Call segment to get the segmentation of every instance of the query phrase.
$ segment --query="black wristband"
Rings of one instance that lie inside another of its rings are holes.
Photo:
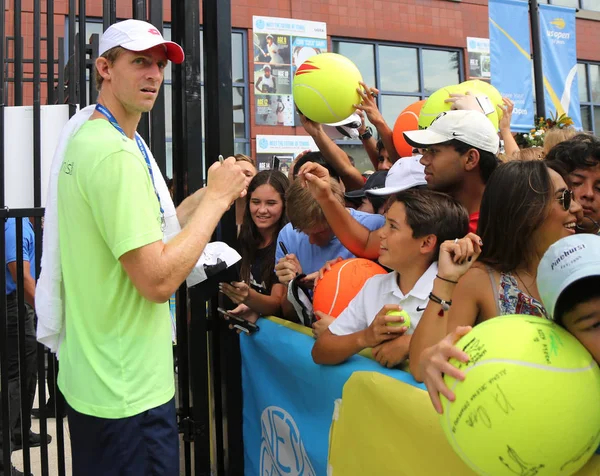
[[[436,277],[441,280],[452,284],[458,284],[458,281],[455,281],[448,279],[442,277],[437,274]]]
[[[445,301],[432,293],[429,294],[429,299],[435,303],[439,304],[442,307],[443,311],[447,312],[452,304],[452,300]]]
[[[360,140],[363,141],[370,139],[372,136],[373,138],[372,129],[369,127],[367,127],[366,131],[362,134],[359,135]]]

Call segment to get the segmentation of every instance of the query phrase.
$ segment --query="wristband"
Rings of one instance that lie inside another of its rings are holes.
[[[371,127],[367,127],[365,132],[364,133],[359,135],[360,140],[363,141],[370,139],[373,136]]]
[[[435,303],[439,304],[442,308],[443,311],[445,312],[449,311],[450,307],[452,304],[452,300],[448,300],[448,301],[442,299],[432,293],[429,294],[429,299]]]

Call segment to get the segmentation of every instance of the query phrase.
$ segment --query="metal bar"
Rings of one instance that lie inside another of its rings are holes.
[[[204,80],[205,91],[212,92],[205,95],[206,105],[206,116],[212,119],[206,123],[205,139],[206,167],[210,166],[220,155],[227,156],[234,155],[234,146],[232,80],[231,65],[232,61],[231,16],[231,0],[204,0],[203,5],[203,24],[205,65]],[[219,320],[213,326],[214,331],[210,340],[210,354],[218,370],[215,373],[215,417],[217,433],[217,474],[236,475],[244,473],[244,458],[242,434],[241,361],[238,337],[227,330],[227,326]],[[235,211],[232,209],[224,215],[220,223],[218,239],[234,246],[236,241]],[[215,297],[211,302],[212,316],[218,316],[216,309],[218,301]]]
[[[544,84],[543,81],[543,65],[540,30],[539,15],[539,9],[538,0],[530,0],[530,21],[532,44],[532,57],[533,61],[536,98],[536,111],[538,117],[546,117]]]
[[[160,90],[150,115],[150,148],[159,167],[164,177],[166,177],[166,141],[165,120],[166,116],[165,105],[164,85]],[[163,34],[163,4],[162,0],[150,0],[149,11],[149,22],[157,28]],[[166,67],[171,67],[171,64]]]
[[[7,426],[9,421],[8,374],[7,356],[6,307],[6,272],[1,272],[0,277],[0,319],[0,394],[1,412],[3,425]],[[6,26],[6,0],[0,0],[0,122],[0,138],[4,144],[5,126],[4,122],[5,102],[5,53],[7,46],[5,42]],[[11,440],[9,431],[2,431],[2,452],[0,456],[4,468],[10,468],[11,462]],[[5,178],[5,158],[4,147],[0,147],[0,210],[5,206],[4,190]],[[0,232],[0,251],[5,257],[5,234]]]
[[[57,104],[64,104],[65,100],[65,61],[64,38],[59,36],[58,41],[58,64],[57,87]]]
[[[46,70],[47,84],[47,104],[55,104],[56,98],[54,80],[55,82],[55,55],[54,50],[55,46],[54,37],[54,0],[46,0],[46,7],[47,11],[46,20],[46,60],[45,60],[47,71]]]
[[[21,436],[23,449],[23,465],[25,474],[31,474],[31,461],[29,435],[30,421],[30,407],[28,399],[27,370],[26,363],[25,322],[27,310],[25,306],[24,291],[23,246],[23,220],[26,218],[15,219],[16,226],[17,290],[18,320],[18,361],[19,375]]]
[[[86,85],[87,79],[86,74],[87,52],[86,43],[87,45],[86,24],[86,0],[79,0],[78,24],[79,26],[77,47],[78,45],[78,54],[79,56],[78,61],[79,73],[78,82],[79,100],[80,108],[83,109],[87,104],[87,94]]]
[[[116,0],[103,0],[103,29],[104,31],[111,25],[116,22]]]
[[[44,217],[44,209],[40,208],[29,208],[9,209],[5,207],[0,208],[0,218],[16,218],[39,217]],[[4,181],[2,181],[0,185],[0,190],[4,191]],[[0,154],[2,153],[1,150],[3,148],[0,148]],[[0,173],[4,174],[3,169]]]
[[[21,0],[14,0],[14,32],[15,40],[13,45],[14,57],[15,60],[14,73],[15,80],[14,85],[14,100],[13,104],[16,106],[21,106],[23,102],[23,87],[22,83],[23,71],[22,60],[23,52],[22,29],[21,21],[22,9],[22,4]]]
[[[95,61],[98,56],[99,48],[99,38],[100,38],[98,34],[93,34],[90,39],[90,49],[89,72],[89,93],[90,103],[92,104],[96,103],[98,92],[96,88],[95,81],[95,71],[96,73]]]
[[[40,63],[41,57],[41,9],[40,0],[34,0],[33,10],[34,8],[33,21],[34,19],[33,57],[33,159],[34,191],[34,207],[41,207],[41,84],[40,80],[41,74],[41,67]]]
[[[201,121],[202,113],[200,75],[201,68],[199,18],[199,2],[184,2],[172,0],[172,39],[184,47],[186,58],[185,65],[175,65],[173,69],[172,99],[173,103],[173,167],[176,186],[177,202],[182,202],[188,192],[192,193],[202,186],[202,148]],[[205,303],[194,298],[192,289],[191,306],[193,313],[189,326],[190,332],[189,339],[195,344],[189,347],[193,404],[192,414],[193,420],[192,425],[196,427],[194,434],[194,475],[207,475],[211,474],[208,393],[208,369],[206,308]],[[181,289],[177,307],[184,308]],[[187,464],[188,456],[186,447],[186,474],[191,474],[191,468]],[[178,314],[179,323],[188,316]],[[187,392],[189,387],[183,386],[183,391]],[[184,343],[178,341],[178,346]]]
[[[77,95],[77,82],[76,67],[77,59],[75,54],[76,48],[75,17],[76,7],[76,0],[69,0],[68,21],[69,27],[68,58],[67,62],[68,68],[68,74],[67,78],[68,84],[68,92],[69,114],[71,118],[77,111],[77,104],[78,100]]]
[[[60,396],[58,387],[55,383],[58,370],[58,363],[55,354],[51,354],[51,360],[48,364],[53,366],[53,371],[54,381],[50,384],[54,386],[56,426],[56,434],[57,450],[58,470],[59,476],[66,476],[65,447],[65,436],[63,424],[63,400]]]
[[[147,21],[147,17],[146,0],[132,0],[132,4],[133,18],[138,20]],[[148,145],[150,142],[150,121],[148,113],[143,113],[137,128],[137,132],[141,135]]]

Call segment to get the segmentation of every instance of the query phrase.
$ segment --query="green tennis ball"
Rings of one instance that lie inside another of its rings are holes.
[[[309,58],[296,70],[293,86],[293,92],[294,100],[301,113],[313,121],[320,123],[335,123],[344,120],[355,112],[354,104],[359,104],[362,100],[356,89],[360,87],[359,81],[362,81],[362,75],[354,63],[344,56],[334,53],[323,53]]]
[[[461,92],[458,85],[451,85],[439,89],[429,96],[422,108],[419,115],[418,125],[419,129],[425,129],[430,126],[433,121],[440,113],[451,110],[452,103],[443,102],[450,97],[450,94]]]
[[[483,322],[459,340],[455,345],[469,356],[469,363],[463,363],[451,358],[450,362],[465,374],[465,381],[459,381],[446,374],[443,380],[456,397],[453,403],[442,396],[443,412],[441,423],[445,434],[454,450],[476,473],[497,476],[532,475],[543,476],[572,475],[585,465],[600,443],[600,371],[594,359],[575,337],[552,322],[540,317],[514,315],[493,318]]]
[[[404,326],[408,328],[410,328],[410,321],[411,323],[410,317],[407,312],[403,310],[401,311],[396,311],[392,310],[387,312],[386,315],[399,316],[403,317],[404,318],[404,322],[389,322],[385,324],[388,326],[396,327],[400,327]]]

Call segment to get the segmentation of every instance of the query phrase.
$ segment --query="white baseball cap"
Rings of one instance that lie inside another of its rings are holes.
[[[454,139],[469,145],[475,148],[495,154],[499,152],[499,138],[496,130],[489,119],[481,112],[472,110],[451,110],[440,113],[427,129],[404,132],[405,140],[412,146],[418,148],[425,148],[429,146],[443,143]]]
[[[425,178],[424,166],[420,162],[421,155],[399,158],[388,171],[385,181],[385,187],[366,191],[368,195],[382,196],[389,195],[403,191],[421,185],[427,185]]]
[[[554,319],[554,313],[557,302],[562,292],[570,285],[581,279],[594,276],[600,276],[600,237],[592,234],[578,234],[561,239],[550,246],[542,258],[538,267],[537,284],[541,299],[549,315]]]
[[[151,24],[140,20],[129,19],[112,25],[104,32],[100,40],[98,55],[100,56],[110,49],[119,46],[125,49],[138,52],[147,50],[158,45],[164,45],[167,53],[167,58],[175,64],[179,64],[184,61],[185,55],[181,46],[174,42],[165,40],[159,30]]]

